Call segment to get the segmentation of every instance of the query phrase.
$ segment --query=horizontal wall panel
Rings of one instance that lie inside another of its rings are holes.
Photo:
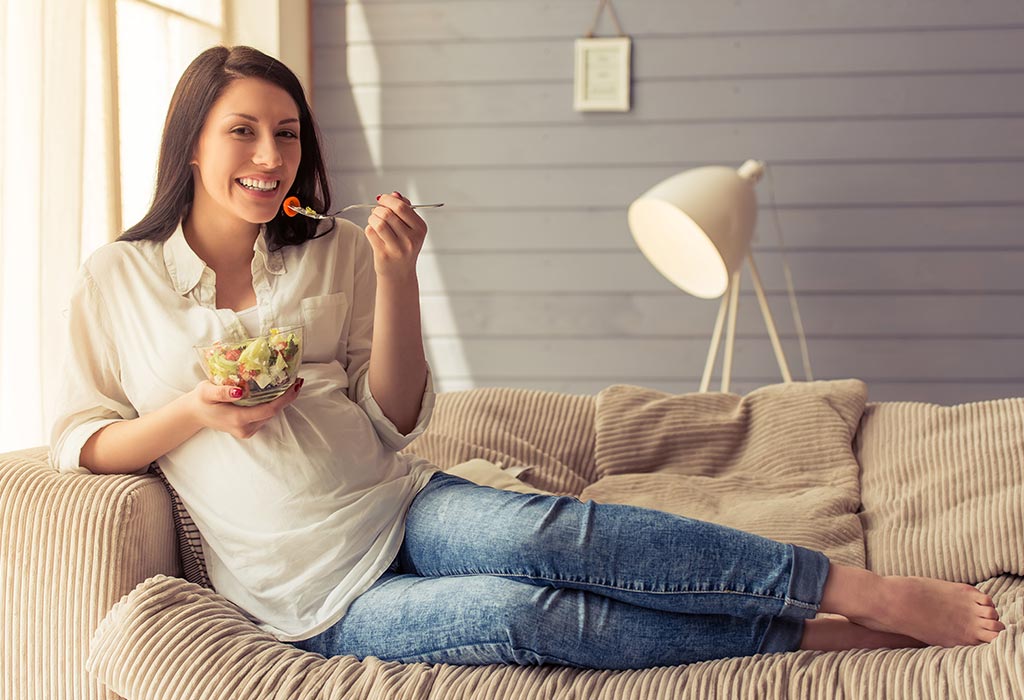
[[[760,206],[753,247],[791,368],[802,376],[799,346],[785,286],[783,250],[791,266],[816,377],[865,378],[871,400],[916,400],[947,404],[1024,394],[1024,274],[1024,5],[1018,0],[938,0],[687,4],[669,0],[615,4],[633,44],[630,112],[583,114],[572,109],[574,39],[586,32],[597,4],[591,0],[362,0],[316,0],[313,5],[315,98],[336,207],[397,189],[418,202],[446,201],[445,208],[420,212],[430,229],[419,263],[424,332],[440,390],[506,385],[590,394],[619,381],[678,391],[696,390],[720,301],[695,299],[666,281],[637,250],[627,226],[626,210],[635,197],[676,172],[709,164],[737,167],[749,157],[768,161],[768,171],[755,190]],[[741,393],[780,380],[748,273],[744,273],[733,389]],[[606,12],[597,34],[614,33]]]
[[[1004,72],[1021,70],[1024,64],[1018,48],[1024,40],[1024,27],[925,32],[865,32],[817,35],[793,33],[763,36],[690,36],[634,37],[631,79],[641,85],[653,80],[681,81],[747,77],[821,76]],[[325,87],[346,85],[485,85],[517,83],[552,84],[572,83],[574,63],[574,37],[549,40],[467,42],[461,39],[437,43],[396,44],[383,47],[367,44],[321,49],[314,68]]]
[[[1024,381],[1006,382],[1002,381],[978,382],[946,381],[907,382],[870,380],[867,384],[869,401],[911,401],[947,405],[1024,396]],[[621,381],[593,380],[526,379],[502,377],[453,377],[440,380],[434,387],[439,391],[461,391],[478,387],[510,387],[561,392],[582,395],[594,395],[612,384],[630,384],[647,387],[674,394],[691,393],[699,389],[700,377],[696,376],[689,380],[670,379],[633,381],[626,378]],[[730,393],[744,395],[761,386],[780,383],[778,375],[754,380],[731,380],[729,389]],[[708,390],[720,391],[720,383],[717,376]]]
[[[626,115],[604,115],[601,122],[632,126],[651,121],[669,122],[792,119],[804,123],[816,120],[897,117],[904,120],[922,116],[991,116],[1003,114],[1024,115],[1024,71],[1013,74],[978,74],[858,76],[811,78],[684,80],[638,82],[632,86],[633,108]],[[570,75],[562,83],[481,84],[469,89],[463,85],[413,85],[326,88],[317,94],[317,113],[329,115],[329,121],[321,118],[320,127],[330,130],[427,126],[450,127],[521,124],[587,124],[593,115],[572,111],[573,86]],[[1024,30],[1016,40],[1024,45]]]
[[[999,207],[981,206],[946,207],[782,209],[774,212],[766,203],[768,191],[766,182],[756,190],[761,201],[754,244],[754,251],[779,248],[779,232],[776,226],[776,215],[786,248],[842,249],[977,248],[994,247],[1004,249],[1024,248],[1024,205]],[[627,225],[627,204],[618,208],[567,211],[531,210],[464,211],[450,217],[440,211],[422,214],[430,225],[425,245],[426,251],[528,251],[609,250],[632,251],[637,249]]]
[[[609,337],[600,340],[548,338],[540,339],[431,338],[425,343],[432,368],[442,376],[497,376],[546,379],[588,378],[615,381],[628,376],[634,381],[680,376],[701,376],[708,350],[707,339],[637,339]],[[815,378],[855,378],[895,381],[997,380],[1024,381],[1020,359],[1024,354],[1024,339],[834,339],[816,339],[809,351]],[[737,338],[734,353],[733,373],[737,378],[781,376],[768,338]],[[783,344],[791,372],[801,376],[799,348],[792,342]]]
[[[421,292],[427,293],[513,292],[534,294],[540,292],[638,292],[677,289],[658,273],[638,250],[633,252],[505,253],[421,254],[418,266]],[[1024,251],[918,251],[878,253],[874,252],[846,251],[842,252],[788,252],[787,257],[797,290],[825,292],[856,291],[865,289],[864,278],[870,277],[872,291],[957,291],[1024,292]],[[765,252],[757,256],[756,261],[766,291],[786,290],[781,253]],[[742,284],[751,285],[747,277]]]
[[[968,26],[990,26],[1005,22],[1024,23],[1024,6],[1013,2],[965,2],[961,0],[931,0],[926,4],[881,0],[823,3],[818,0],[791,0],[785,3],[691,3],[683,6],[675,0],[644,0],[643,4],[625,3],[617,11],[625,31],[631,35],[682,33],[688,36],[709,33],[745,33],[794,32],[823,33],[874,30],[953,28]],[[434,2],[384,2],[366,0],[346,4],[314,5],[314,16],[321,41],[339,41],[337,27],[345,25],[344,37],[351,43],[413,42],[460,39],[470,41],[502,39],[570,38],[584,35],[594,19],[595,3],[590,0],[518,0],[512,3],[505,0],[454,0]],[[613,33],[613,25],[607,16],[598,27],[598,33]],[[344,10],[343,19],[334,14]]]
[[[700,300],[680,291],[660,294],[529,294],[424,294],[421,302],[424,334],[436,338],[592,338],[599,341],[607,337],[685,337],[710,339],[721,300]],[[1024,294],[958,294],[946,295],[846,294],[842,295],[804,293],[797,291],[797,303],[804,330],[812,340],[820,336],[847,337],[897,335],[901,337],[929,336],[934,338],[987,336],[1024,338]],[[741,293],[736,332],[753,338],[767,337],[766,327],[756,297],[747,284],[748,291]],[[778,331],[784,337],[795,338],[796,328],[787,293],[770,294],[768,300]]]
[[[410,128],[383,132],[373,127],[361,132],[349,130],[331,133],[332,152],[343,156],[334,172],[370,169],[383,157],[395,168],[531,166],[589,165],[611,167],[621,164],[667,164],[692,160],[740,159],[751,154],[768,161],[848,160],[1024,159],[1024,115],[1010,118],[971,118],[848,120],[721,123],[635,124],[623,133],[620,126],[608,124],[578,128],[573,125],[428,128]],[[382,144],[377,152],[364,148],[368,141]]]
[[[730,142],[721,144],[721,156],[669,166],[619,166],[575,168],[559,167],[528,168],[432,169],[413,172],[399,169],[378,174],[336,174],[332,180],[337,203],[359,202],[393,190],[416,196],[420,202],[448,202],[445,209],[429,212],[430,221],[440,223],[452,213],[467,208],[522,210],[534,207],[558,209],[615,208],[624,209],[638,196],[658,182],[685,169],[711,163],[738,167],[745,158],[758,155],[749,151],[740,155]],[[765,202],[773,191],[776,205],[821,208],[841,205],[852,207],[981,204],[1024,204],[1024,162],[896,163],[829,163],[789,164],[768,161],[770,172],[758,186],[757,193]]]

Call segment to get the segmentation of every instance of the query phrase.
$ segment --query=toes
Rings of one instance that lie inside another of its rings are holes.
[[[1005,624],[998,620],[986,620],[981,623],[981,627],[986,630],[993,631],[1001,631],[1005,629]]]
[[[993,607],[983,606],[981,610],[977,613],[979,617],[991,620],[998,620],[999,616],[997,610]]]
[[[975,587],[967,585],[968,587],[974,595],[974,599],[979,605],[990,606],[994,605],[992,598],[990,596],[979,591]]]
[[[991,642],[997,638],[999,634],[999,631],[982,630],[978,635],[978,639],[980,643],[987,643]]]

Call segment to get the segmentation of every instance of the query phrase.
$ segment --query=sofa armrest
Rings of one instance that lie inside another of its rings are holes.
[[[0,455],[0,613],[4,621],[4,644],[0,646],[0,674],[7,697],[80,700],[117,697],[85,672],[91,637],[110,608],[140,582],[156,574],[181,575],[169,494],[156,476],[61,474],[49,464],[46,446]]]

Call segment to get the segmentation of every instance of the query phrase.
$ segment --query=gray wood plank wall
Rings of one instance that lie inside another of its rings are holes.
[[[447,201],[446,208],[424,214],[431,229],[419,265],[427,352],[440,390],[509,385],[589,394],[613,383],[634,383],[675,392],[696,391],[719,301],[692,298],[663,279],[635,248],[626,223],[628,203],[655,183],[683,169],[710,164],[737,166],[751,156],[769,162],[768,174],[757,187],[760,212],[754,250],[794,377],[804,377],[786,290],[782,258],[790,263],[816,380],[857,376],[868,383],[870,400],[957,402],[1024,395],[1024,4],[1019,0],[784,0],[769,3],[660,0],[617,0],[614,7],[633,42],[632,111],[618,114],[573,112],[573,42],[592,22],[597,0],[313,0],[313,101],[323,131],[336,204],[359,201],[396,189],[418,201]],[[781,380],[748,277],[744,276],[732,390],[740,393]],[[614,33],[606,13],[597,34]]]

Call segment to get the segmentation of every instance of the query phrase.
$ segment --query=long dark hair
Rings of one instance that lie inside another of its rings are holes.
[[[147,240],[164,241],[171,236],[190,209],[195,194],[190,162],[209,111],[231,81],[245,77],[262,79],[282,88],[292,97],[299,109],[299,134],[302,154],[294,182],[286,196],[297,196],[302,204],[326,212],[330,206],[330,187],[320,147],[320,135],[300,83],[294,73],[281,62],[253,48],[245,46],[226,47],[218,46],[206,50],[193,60],[179,80],[168,108],[159,155],[156,189],[151,207],[143,218],[119,237],[121,241]],[[299,244],[316,237],[317,221],[303,216],[288,217],[281,210],[267,225],[267,245],[272,250]]]

